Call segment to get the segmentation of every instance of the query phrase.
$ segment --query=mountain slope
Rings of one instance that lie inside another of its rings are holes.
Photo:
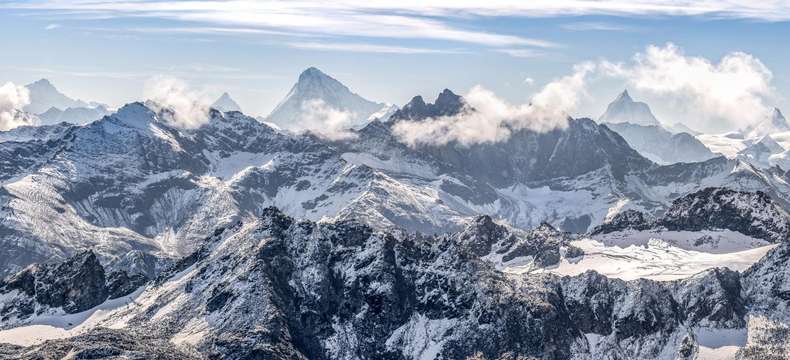
[[[606,123],[605,125],[618,133],[638,152],[649,159],[660,164],[670,164],[680,162],[698,162],[707,160],[717,156],[696,138],[688,133],[682,132],[673,134],[658,125],[645,126],[628,123]]]
[[[471,217],[483,213],[504,220],[519,228],[531,228],[545,222],[563,230],[581,233],[624,210],[635,209],[655,214],[666,210],[675,198],[711,185],[766,193],[786,210],[790,203],[787,174],[776,169],[758,169],[740,161],[718,158],[699,163],[658,166],[638,154],[616,133],[587,119],[569,120],[569,128],[545,133],[519,131],[506,142],[467,147],[452,143],[442,146],[412,148],[399,142],[390,129],[392,122],[375,121],[357,132],[356,140],[329,142],[313,136],[285,134],[240,113],[211,111],[208,123],[199,129],[184,130],[168,126],[167,116],[136,102],[103,119],[84,126],[76,126],[47,139],[0,142],[0,166],[4,170],[0,185],[0,231],[3,235],[0,259],[3,271],[12,272],[34,262],[62,259],[92,247],[103,262],[113,269],[128,251],[136,250],[166,259],[186,255],[210,232],[210,224],[221,226],[259,214],[266,206],[277,206],[295,217],[313,220],[354,219],[382,229],[440,233],[458,229]]]
[[[286,96],[276,107],[266,119],[280,127],[288,129],[292,123],[297,123],[309,110],[310,102],[319,101],[328,108],[350,114],[349,127],[354,128],[363,126],[370,120],[372,115],[382,116],[379,111],[392,107],[382,103],[377,103],[363,98],[335,79],[327,75],[316,68],[312,67],[302,72],[297,81]]]

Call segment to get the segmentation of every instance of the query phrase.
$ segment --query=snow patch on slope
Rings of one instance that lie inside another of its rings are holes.
[[[608,246],[597,240],[586,238],[572,242],[569,244],[583,250],[584,254],[581,258],[563,258],[558,266],[540,269],[517,267],[504,268],[504,272],[515,274],[523,274],[527,272],[549,272],[561,275],[577,275],[589,270],[594,270],[606,276],[626,280],[644,278],[662,281],[668,281],[686,278],[705,270],[716,267],[726,267],[738,271],[745,270],[777,245],[769,245],[747,250],[728,253],[710,253],[683,249],[660,239],[652,238],[644,245],[630,245],[626,247]]]

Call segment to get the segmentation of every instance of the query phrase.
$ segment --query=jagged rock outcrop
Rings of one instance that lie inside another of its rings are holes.
[[[747,313],[746,300],[741,296],[742,286],[742,278],[740,274],[727,268],[715,268],[686,279],[675,282],[671,290],[675,299],[685,311],[687,324],[691,326],[701,326],[717,328],[741,328],[745,326],[745,317]]]
[[[18,323],[23,323],[29,316],[60,312],[68,314],[78,313],[93,308],[106,300],[128,295],[148,281],[145,276],[138,274],[129,276],[125,271],[116,271],[106,274],[104,268],[93,251],[89,250],[77,254],[61,263],[32,265],[25,269],[0,281],[0,327],[8,327]]]
[[[16,291],[25,295],[32,301],[39,305],[54,308],[61,308],[68,313],[74,313],[89,309],[106,300],[108,294],[105,285],[105,273],[95,254],[90,250],[76,255],[63,263],[50,265],[34,265],[0,282],[0,292],[5,293]],[[31,302],[29,306],[22,306],[14,305],[19,309],[32,309],[35,304]],[[15,315],[17,316],[29,315],[25,310]],[[3,311],[4,318],[8,315],[8,311]],[[4,310],[9,309],[8,304],[4,304]]]
[[[10,359],[29,360],[52,359],[151,359],[164,360],[201,359],[199,355],[192,353],[185,352],[167,341],[142,334],[125,332],[121,330],[107,329],[98,329],[90,333],[65,339],[49,340],[41,344],[25,348],[20,346],[0,343],[0,357]]]
[[[655,219],[649,215],[637,210],[629,209],[618,213],[605,223],[595,227],[591,232],[592,235],[609,233],[617,231],[628,230],[634,230],[641,231],[649,229],[654,226]]]
[[[626,230],[636,230],[663,229],[673,231],[695,231],[719,229],[726,229],[771,242],[782,242],[790,239],[790,216],[766,194],[760,191],[754,192],[735,191],[730,189],[709,187],[674,200],[668,210],[659,219],[652,219],[650,216],[636,210],[626,210],[616,215],[608,222],[598,226],[590,232],[594,235]]]
[[[695,231],[714,228],[737,231],[750,236],[775,242],[790,240],[790,219],[785,211],[775,204],[769,196],[762,192],[746,192],[720,188],[706,188],[699,191],[679,198],[675,200],[659,221],[659,225],[671,230],[684,230]]]
[[[400,120],[408,120],[419,121],[431,118],[437,118],[445,116],[453,116],[465,111],[473,111],[473,109],[465,109],[466,105],[461,97],[448,89],[444,89],[438,96],[433,103],[426,103],[421,96],[416,96],[412,98],[410,102],[394,113],[390,118],[390,122],[394,123]]]

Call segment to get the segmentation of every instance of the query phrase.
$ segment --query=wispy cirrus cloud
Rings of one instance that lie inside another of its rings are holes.
[[[509,48],[505,48],[501,49],[496,49],[495,51],[506,54],[513,57],[520,58],[536,58],[546,56],[545,52],[539,50],[526,48],[515,48],[517,49]]]
[[[287,45],[290,47],[300,49],[353,52],[372,53],[405,54],[425,54],[448,53],[456,54],[464,52],[460,50],[435,49],[412,47],[382,45],[359,43],[333,43],[311,42],[294,42]]]
[[[572,31],[632,31],[636,29],[636,28],[619,24],[610,23],[606,22],[574,22],[561,25],[560,27],[565,30]]]
[[[463,28],[451,25],[440,16],[429,17],[422,13],[420,5],[412,8],[421,11],[415,12],[394,2],[371,3],[352,1],[327,2],[309,1],[262,1],[240,0],[225,1],[215,0],[191,1],[107,1],[59,0],[61,1],[13,2],[2,4],[0,8],[19,9],[44,13],[57,13],[65,17],[112,18],[158,18],[191,25],[190,27],[179,26],[179,30],[219,33],[235,33],[242,32],[285,36],[302,35],[322,35],[396,39],[422,39],[448,41],[487,46],[517,46],[554,47],[559,45],[549,41],[510,34],[495,33],[482,30]],[[423,8],[430,14],[443,12],[438,8],[434,9],[429,5]]]
[[[375,40],[431,40],[495,48],[511,56],[526,58],[539,56],[541,49],[563,47],[556,42],[518,34],[490,31],[475,25],[475,20],[502,17],[571,17],[591,15],[624,16],[701,16],[711,18],[733,18],[766,21],[790,21],[790,1],[782,0],[753,1],[749,0],[530,0],[498,0],[482,2],[469,0],[383,0],[379,1],[339,0],[330,2],[313,0],[278,1],[268,0],[199,0],[185,1],[163,0],[52,0],[29,1],[12,0],[0,4],[0,9],[23,10],[25,14],[61,20],[76,19],[88,20],[121,18],[134,19],[157,19],[166,21],[163,26],[127,28],[129,32],[148,33],[166,32],[236,36],[264,36],[270,39],[285,37],[283,44],[294,47],[292,38],[336,37],[346,44],[317,45],[314,41],[298,41],[304,49],[359,52],[398,53],[426,53],[430,51],[400,44],[381,45]],[[568,31],[628,31],[624,25],[602,22],[577,22],[561,25]]]
[[[277,1],[268,0],[196,0],[190,1],[156,0],[56,0],[25,1],[6,1],[1,7],[18,9],[59,11],[64,14],[100,18],[141,16],[231,24],[263,25],[281,28],[303,28],[329,26],[328,30],[333,30],[345,20],[356,19],[359,15],[379,16],[383,14],[397,14],[396,18],[405,17],[453,17],[476,16],[494,17],[498,16],[551,17],[589,15],[611,15],[618,16],[641,15],[705,16],[738,18],[777,21],[790,19],[790,2],[783,0],[754,1],[750,0],[535,0],[530,1],[510,0],[499,0],[482,2],[470,0],[339,0],[330,2],[311,0]]]

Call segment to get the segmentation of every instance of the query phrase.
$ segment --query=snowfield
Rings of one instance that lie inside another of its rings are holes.
[[[725,267],[738,271],[744,270],[761,258],[777,245],[766,245],[751,249],[726,253],[711,253],[684,249],[659,238],[651,238],[644,244],[633,244],[623,247],[616,245],[607,245],[599,241],[588,238],[571,242],[570,244],[583,250],[585,255],[575,258],[562,258],[559,265],[547,268],[536,268],[531,265],[506,267],[503,271],[513,274],[520,274],[546,272],[571,276],[594,270],[608,277],[630,280],[641,278],[663,281],[667,281],[687,278],[710,268]]]
[[[28,346],[38,344],[47,340],[67,338],[89,331],[114,314],[116,310],[131,306],[136,303],[136,299],[143,293],[144,288],[140,288],[126,296],[109,300],[91,309],[75,314],[67,314],[61,311],[36,316],[27,320],[25,325],[20,326],[0,331],[0,343],[8,343],[23,346]]]

